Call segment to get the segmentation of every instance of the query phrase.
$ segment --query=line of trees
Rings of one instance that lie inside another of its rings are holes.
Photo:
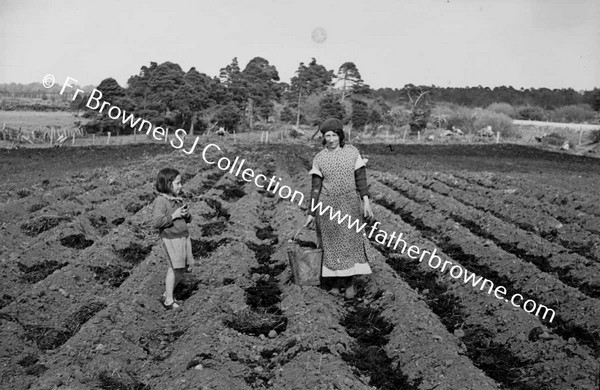
[[[595,89],[579,93],[571,88],[563,89],[534,88],[526,89],[516,89],[511,86],[503,86],[492,88],[479,86],[475,87],[454,88],[430,86],[429,89],[433,98],[437,101],[452,103],[468,107],[486,107],[494,103],[507,103],[513,106],[537,106],[547,110],[552,110],[563,106],[583,104],[588,104],[598,111],[600,110],[600,89]],[[401,89],[382,88],[374,91],[374,96],[379,96],[391,103],[404,101],[406,97],[406,86]]]
[[[277,69],[264,58],[254,57],[242,70],[236,58],[220,70],[218,77],[211,77],[192,68],[185,73],[178,64],[167,62],[160,64],[153,62],[149,66],[143,66],[139,74],[130,77],[124,89],[112,78],[104,79],[96,88],[103,93],[102,99],[136,116],[143,117],[157,125],[185,129],[190,134],[204,131],[215,123],[227,130],[252,130],[278,118],[305,124],[315,124],[330,116],[345,118],[347,111],[342,104],[346,98],[357,95],[368,95],[371,89],[364,83],[355,64],[348,62],[342,64],[337,75],[312,59],[308,65],[301,63],[290,83],[281,82]],[[86,108],[87,95],[71,103],[72,109],[84,112],[84,116],[90,119],[86,126],[89,132],[109,132],[119,134],[131,130],[108,118],[105,114]],[[342,86],[337,92],[336,81]]]
[[[177,64],[172,62],[156,63],[141,67],[139,74],[131,76],[123,88],[112,78],[104,79],[97,87],[103,94],[103,99],[127,112],[146,119],[155,124],[184,129],[189,133],[202,132],[217,123],[228,130],[251,130],[276,120],[294,124],[316,125],[328,117],[336,117],[358,129],[365,129],[370,125],[388,124],[395,127],[408,124],[412,131],[423,129],[430,120],[432,110],[437,103],[444,102],[472,108],[503,104],[518,108],[514,115],[507,112],[508,116],[529,119],[544,119],[549,110],[586,104],[600,112],[600,89],[579,93],[571,89],[515,89],[511,87],[495,87],[448,88],[408,84],[399,89],[383,88],[373,90],[363,80],[357,66],[352,62],[345,62],[335,72],[318,63],[314,57],[307,65],[302,61],[289,83],[281,81],[276,67],[263,58],[255,56],[242,70],[236,57],[221,69],[218,76],[211,77],[192,68],[186,72]],[[90,118],[86,129],[91,132],[111,132],[116,135],[130,130],[103,114],[85,107],[88,95],[71,102],[69,108]],[[61,87],[57,85],[47,90],[39,83],[24,85],[12,83],[0,85],[0,98],[26,97],[59,96],[63,101],[71,95],[57,95]],[[7,109],[3,99],[0,109]]]

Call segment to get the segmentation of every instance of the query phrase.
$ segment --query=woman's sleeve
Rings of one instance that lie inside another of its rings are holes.
[[[153,218],[152,220],[154,228],[159,229],[171,226],[173,224],[171,215],[168,214],[168,202],[160,197],[155,200],[153,207]]]
[[[316,212],[316,206],[318,203],[322,186],[322,178],[316,174],[312,174],[311,187],[311,192],[310,196],[311,200],[310,207],[309,211],[310,215],[315,216]]]
[[[359,152],[355,164],[354,170],[356,186],[361,198],[365,196],[369,196],[367,181],[366,174],[366,167],[367,159],[363,159]]]
[[[323,176],[323,175],[316,161],[313,160],[313,163],[312,168],[309,172],[309,175],[317,175],[322,178]]]
[[[360,195],[361,199],[365,196],[369,196],[367,181],[366,174],[366,168],[363,166],[354,171],[355,175],[355,177],[356,187]]]
[[[365,167],[367,162],[368,162],[368,159],[363,159],[359,153],[358,155],[355,164],[354,169],[356,170],[362,167]]]

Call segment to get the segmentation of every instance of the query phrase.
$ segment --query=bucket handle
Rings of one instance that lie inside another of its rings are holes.
[[[294,242],[296,242],[296,239],[298,235],[304,228],[308,227],[308,224],[305,224],[299,228],[295,234],[292,240]],[[317,249],[320,249],[319,240],[317,240]]]

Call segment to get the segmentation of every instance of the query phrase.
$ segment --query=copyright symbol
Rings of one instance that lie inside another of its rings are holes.
[[[48,75],[45,75],[42,81],[42,85],[46,88],[51,88],[55,83],[55,79],[54,75],[50,74],[46,74]]]

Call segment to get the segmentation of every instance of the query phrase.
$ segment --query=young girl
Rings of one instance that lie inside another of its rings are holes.
[[[165,283],[165,289],[163,305],[167,310],[178,308],[179,304],[174,300],[173,291],[182,278],[184,270],[193,263],[191,241],[187,225],[191,220],[187,205],[183,205],[183,199],[179,196],[182,186],[180,173],[175,168],[164,168],[158,172],[155,188],[159,193],[153,204],[153,226],[159,230],[159,236],[166,254],[168,268]]]

